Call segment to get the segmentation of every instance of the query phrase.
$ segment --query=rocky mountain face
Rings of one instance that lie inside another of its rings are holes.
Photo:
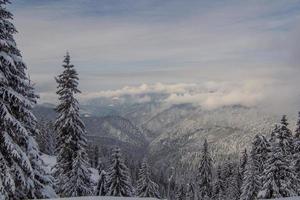
[[[236,154],[249,146],[253,137],[258,133],[269,134],[271,129],[275,123],[279,121],[280,116],[271,115],[263,112],[256,108],[249,108],[241,106],[230,106],[212,110],[205,110],[198,106],[190,104],[170,105],[154,103],[143,103],[127,106],[129,107],[113,107],[111,106],[107,108],[91,106],[85,106],[82,113],[83,119],[87,129],[88,137],[91,143],[107,147],[115,146],[119,146],[130,156],[136,156],[141,158],[146,155],[154,166],[167,166],[171,163],[183,164],[187,161],[196,165],[198,163],[199,151],[202,145],[204,137],[208,139],[214,156],[221,156],[229,154]],[[52,107],[40,105],[35,108],[36,117],[51,120],[55,119],[55,113]],[[100,114],[104,110],[109,111],[106,115]],[[292,128],[295,120],[290,120]]]

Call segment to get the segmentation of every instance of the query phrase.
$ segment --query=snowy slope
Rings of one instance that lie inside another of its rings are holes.
[[[300,197],[299,196],[297,197],[283,198],[273,199],[276,200],[300,200]]]
[[[129,198],[121,197],[123,198],[117,197],[78,197],[76,198],[68,198],[54,199],[57,200],[157,200],[153,198]],[[285,198],[273,199],[276,200],[300,200],[300,197],[293,197],[289,198]]]
[[[117,197],[78,197],[74,198],[61,198],[56,200],[157,200],[153,198],[131,198],[121,197],[123,198]]]

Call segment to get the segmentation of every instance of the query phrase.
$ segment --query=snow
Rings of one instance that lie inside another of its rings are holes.
[[[300,200],[300,196],[296,197],[283,198],[273,199],[276,200]]]
[[[103,196],[99,197],[91,196],[89,197],[80,197],[66,198],[56,199],[59,200],[156,200],[158,199],[150,198],[139,198],[131,197],[133,198],[125,197],[109,197]],[[52,200],[54,200],[53,198]]]
[[[156,200],[158,199],[150,198],[138,198],[134,197],[130,198],[126,197],[99,197],[92,196],[88,197],[79,197],[69,198],[65,198],[55,199],[58,200]],[[300,197],[292,197],[288,198],[284,198],[274,199],[275,200],[300,200]],[[54,200],[53,198],[52,200]]]
[[[51,172],[51,169],[55,166],[56,162],[56,158],[55,156],[51,156],[46,154],[42,154],[41,157],[41,158],[44,162],[46,166],[47,172]]]

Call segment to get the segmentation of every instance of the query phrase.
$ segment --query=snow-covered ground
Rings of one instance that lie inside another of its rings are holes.
[[[118,197],[77,197],[75,198],[66,198],[56,199],[59,200],[156,200],[158,199],[150,198],[134,198]]]
[[[55,199],[58,200],[156,200],[158,199],[150,198],[134,198],[118,197],[77,197],[75,198],[67,198]],[[276,200],[300,200],[300,197],[293,197],[289,198],[285,198],[273,199]]]
[[[300,200],[300,197],[299,196],[297,197],[283,198],[273,199],[276,200]]]

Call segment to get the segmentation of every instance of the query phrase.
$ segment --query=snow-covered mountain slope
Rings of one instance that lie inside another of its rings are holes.
[[[240,106],[229,106],[211,110],[205,110],[198,106],[189,104],[173,105],[169,105],[150,102],[151,103],[140,103],[127,105],[120,105],[114,106],[115,112],[120,114],[122,117],[116,115],[103,117],[97,117],[92,114],[103,111],[103,106],[99,111],[94,105],[92,112],[87,105],[84,110],[86,117],[82,117],[86,126],[89,138],[92,143],[102,146],[110,147],[116,145],[121,147],[124,151],[125,157],[128,152],[130,157],[138,154],[141,158],[146,153],[155,166],[168,165],[169,162],[176,163],[184,163],[187,161],[197,163],[198,153],[205,137],[209,142],[214,155],[221,156],[224,154],[237,154],[244,148],[248,147],[254,135],[261,133],[268,134],[275,123],[279,121],[281,116],[276,116],[262,111],[255,107],[251,108]],[[35,110],[38,117],[42,116],[46,113],[53,118],[55,114],[52,108],[46,107],[37,107]],[[294,128],[295,119],[290,119],[290,128]]]
[[[100,145],[102,147],[106,147],[109,149],[113,146],[119,146],[124,151],[132,155],[133,154],[137,155],[138,153],[142,158],[147,149],[148,143],[142,131],[132,123],[128,120],[122,117],[116,116],[108,116],[106,117],[88,117],[83,118],[85,123],[89,141],[92,143]]]
[[[202,146],[203,139],[207,138],[216,155],[225,154],[234,154],[249,146],[254,135],[260,133],[269,133],[274,124],[279,118],[275,116],[265,114],[256,109],[239,106],[234,106],[232,107],[226,107],[214,110],[202,110],[200,107],[196,108],[176,107],[172,108],[161,113],[146,124],[147,129],[154,132],[158,135],[150,144],[150,154],[153,159],[157,161],[162,159],[182,162],[194,160],[197,164],[197,159],[194,159]],[[175,117],[179,115],[184,117]]]

